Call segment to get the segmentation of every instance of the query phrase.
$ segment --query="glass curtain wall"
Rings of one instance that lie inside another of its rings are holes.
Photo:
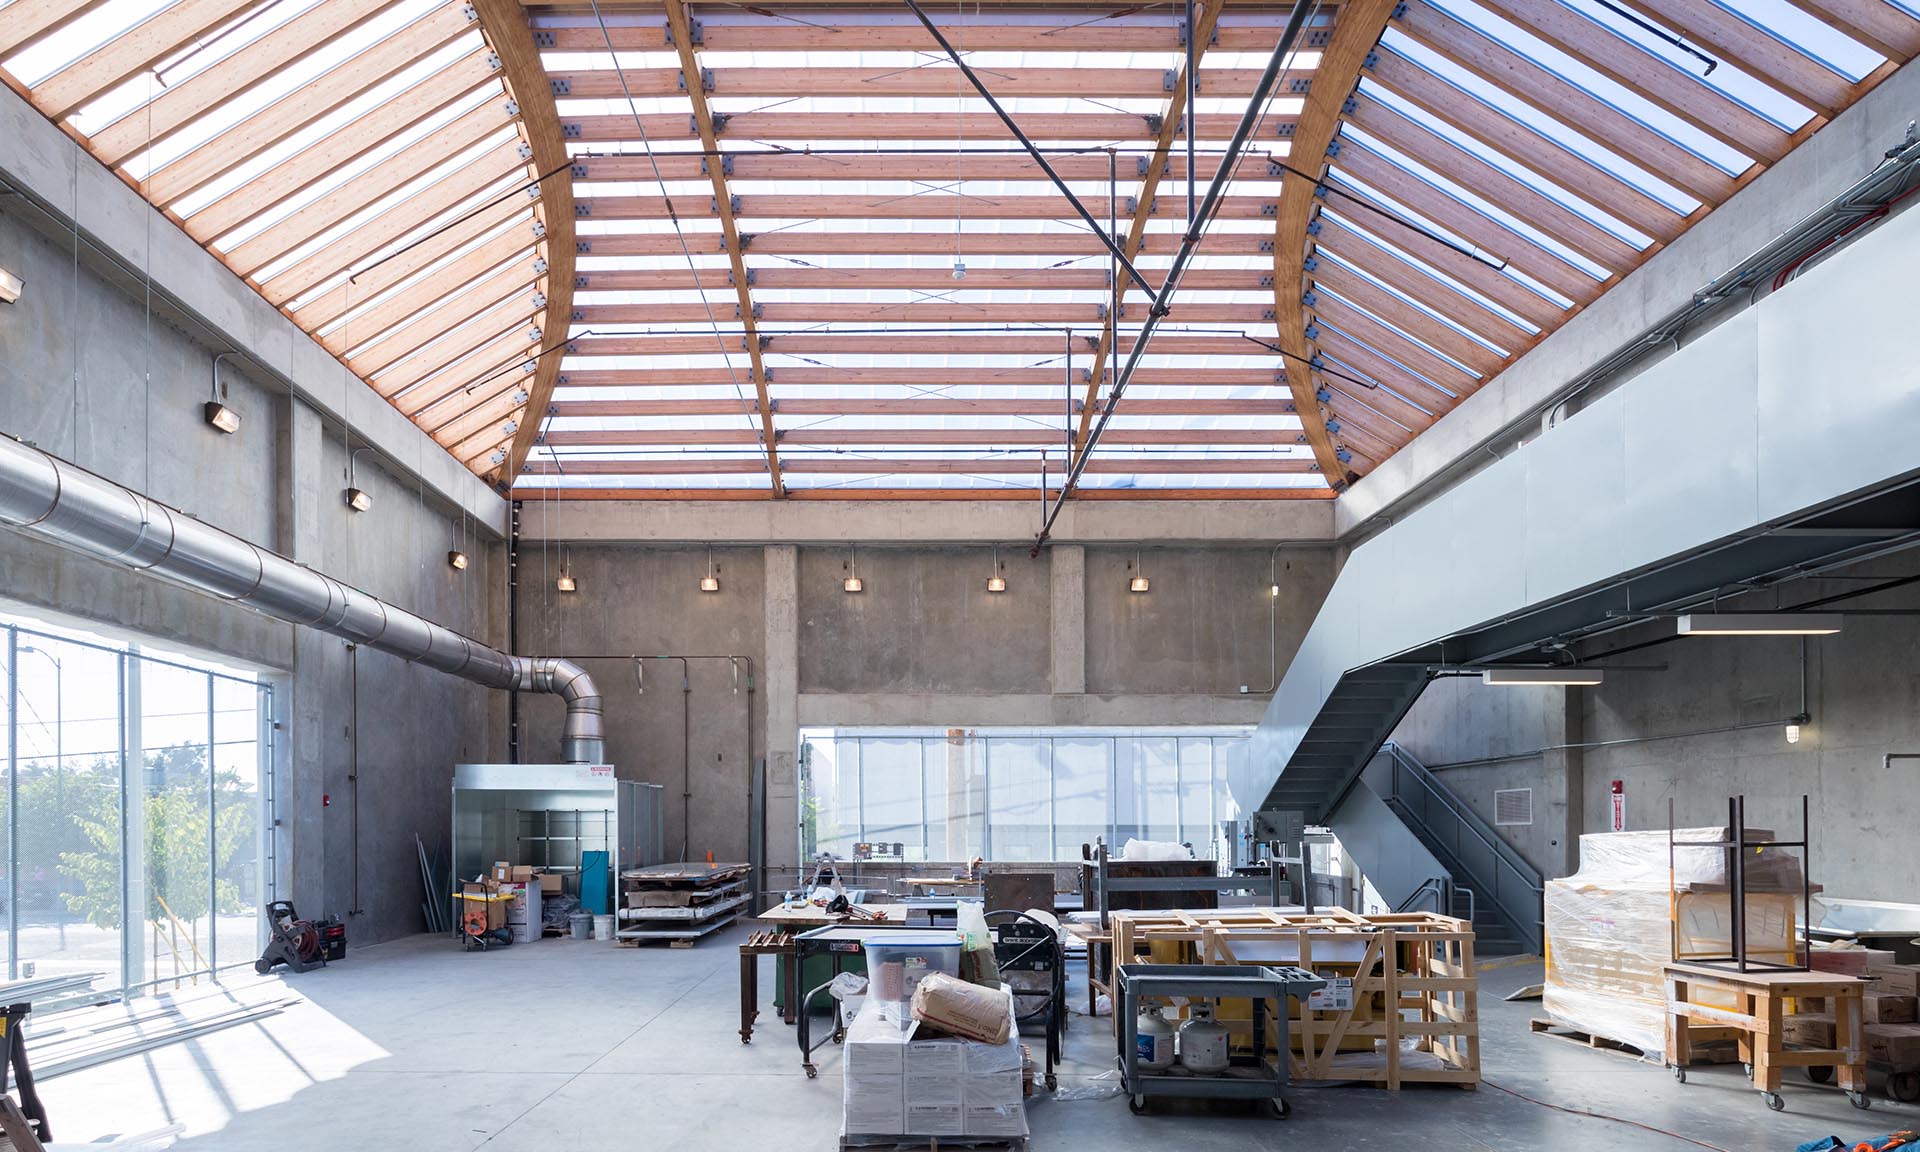
[[[802,857],[809,861],[823,851],[850,860],[857,844],[868,844],[877,859],[964,861],[976,855],[997,861],[1079,860],[1081,846],[1101,836],[1116,850],[1129,839],[1187,842],[1202,859],[1222,857],[1221,823],[1239,816],[1227,787],[1230,760],[1243,753],[1250,733],[1244,729],[1129,731],[1077,729],[1044,731],[982,730],[803,731]]]
[[[263,786],[271,688],[242,673],[175,657],[140,654],[133,646],[0,617],[0,673],[4,673],[5,823],[4,885],[0,885],[8,980],[94,974],[96,989],[129,989],[194,980],[256,958],[261,941]]]

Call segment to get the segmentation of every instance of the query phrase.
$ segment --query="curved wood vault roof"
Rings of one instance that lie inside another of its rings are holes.
[[[469,467],[518,493],[622,498],[1037,497],[1080,449],[1146,310],[1090,232],[903,5],[786,0],[767,6],[670,0],[25,0],[0,3],[0,74]],[[1315,8],[1167,319],[1080,480],[1077,497],[1307,497],[1328,495],[1379,463],[1920,50],[1920,10],[1896,0],[1347,0]],[[1186,228],[1188,119],[1203,190],[1289,14],[1265,0],[1195,0],[1196,105],[1187,117],[1185,6],[1005,1],[933,6],[930,15],[1151,281]]]

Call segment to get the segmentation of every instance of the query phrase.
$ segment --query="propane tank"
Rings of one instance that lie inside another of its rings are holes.
[[[1175,1035],[1173,1026],[1165,1019],[1159,1004],[1149,1004],[1141,1009],[1136,1021],[1137,1064],[1140,1068],[1154,1071],[1168,1069],[1175,1061]]]
[[[1219,1074],[1229,1067],[1229,1035],[1226,1028],[1215,1020],[1212,1003],[1206,1001],[1195,1001],[1189,1006],[1190,1017],[1178,1030],[1178,1054],[1181,1065],[1195,1074]]]

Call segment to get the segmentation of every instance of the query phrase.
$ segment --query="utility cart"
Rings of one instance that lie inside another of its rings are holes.
[[[1277,1117],[1285,1119],[1292,1109],[1287,1099],[1289,1043],[1287,997],[1303,998],[1326,985],[1326,980],[1296,966],[1120,964],[1115,969],[1118,1065],[1131,1110],[1140,1114],[1151,1096],[1269,1100]],[[1231,1055],[1229,1069],[1221,1075],[1191,1074],[1177,1075],[1140,1068],[1137,1019],[1143,997],[1248,1000],[1252,1006],[1252,1052]],[[1277,1047],[1268,1051],[1267,1002],[1272,1001]]]

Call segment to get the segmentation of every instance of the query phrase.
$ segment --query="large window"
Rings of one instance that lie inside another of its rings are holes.
[[[859,843],[872,844],[876,855],[910,860],[964,861],[977,854],[996,861],[1078,860],[1081,846],[1101,836],[1116,850],[1129,838],[1185,842],[1202,858],[1222,855],[1220,824],[1239,815],[1227,788],[1229,758],[1244,753],[1246,729],[1074,730],[955,730],[812,730],[803,732],[802,857],[808,860],[823,852],[850,859]]]
[[[3,904],[7,979],[93,975],[95,989],[135,988],[193,980],[256,958],[261,941],[263,796],[271,688],[243,672],[0,614],[0,669],[6,688],[0,714],[5,753]]]

